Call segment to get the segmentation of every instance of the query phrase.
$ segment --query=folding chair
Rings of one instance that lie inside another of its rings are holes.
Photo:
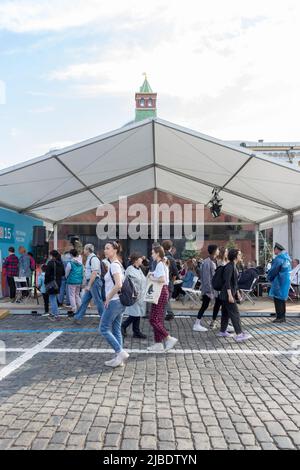
[[[35,291],[35,287],[29,287],[27,283],[27,278],[25,277],[14,277],[14,279],[16,287],[16,300],[17,302],[30,303],[30,302],[34,297]],[[26,293],[28,294],[23,296],[23,292],[28,292]],[[38,304],[38,299],[37,302]]]
[[[201,297],[201,292],[199,289],[195,289],[196,285],[198,281],[198,277],[196,276],[194,276],[193,280],[193,284],[191,288],[186,288],[182,287],[182,290],[186,293],[184,301],[187,299],[187,300],[191,300],[198,308]]]
[[[255,304],[253,297],[257,298],[256,297],[254,293],[254,289],[256,285],[257,281],[257,278],[253,279],[252,283],[249,289],[239,289],[242,295],[242,301],[249,300],[254,306]]]

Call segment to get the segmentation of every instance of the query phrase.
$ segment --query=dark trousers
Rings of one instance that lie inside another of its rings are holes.
[[[225,332],[228,326],[229,320],[230,319],[234,328],[235,332],[237,335],[242,333],[242,329],[241,325],[240,314],[236,303],[229,303],[228,301],[224,301],[222,306],[221,327],[221,332]]]
[[[222,302],[219,297],[220,296],[216,297],[214,306],[213,311],[213,321],[215,321],[217,317],[221,307],[222,307]]]
[[[209,305],[210,301],[210,298],[206,295],[204,294],[202,297],[202,304],[197,316],[198,319],[201,319],[203,317],[204,313],[207,309]]]
[[[274,297],[274,301],[276,314],[277,319],[285,319],[286,311],[286,301]]]
[[[167,304],[165,306],[164,311],[164,315],[167,315],[174,316],[174,313],[171,306],[170,300],[172,297],[174,290],[174,285],[171,281],[168,287],[169,294],[169,298]]]
[[[16,296],[16,288],[15,284],[14,277],[7,277],[7,283],[9,288],[10,294],[10,299],[14,299]]]
[[[131,323],[132,325],[132,329],[134,334],[139,334],[140,332],[140,317],[131,316],[127,316],[129,317],[124,321],[123,320],[122,327],[124,327],[126,329]]]
[[[49,295],[50,294],[46,293],[41,294],[43,295],[44,305],[45,313],[49,313]]]

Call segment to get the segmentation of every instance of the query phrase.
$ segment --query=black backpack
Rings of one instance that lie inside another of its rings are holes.
[[[126,276],[122,285],[121,289],[118,294],[119,294],[119,298],[122,305],[128,307],[126,306],[131,306],[136,302],[138,294],[130,277],[131,276]],[[115,281],[110,268],[109,272],[112,280],[115,285]]]
[[[224,284],[223,273],[224,275],[224,270],[225,266],[218,266],[212,279],[212,285],[213,289],[217,291],[221,291]]]

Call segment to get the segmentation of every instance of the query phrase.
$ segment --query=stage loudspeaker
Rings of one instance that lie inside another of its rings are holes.
[[[32,245],[33,247],[44,246],[46,242],[46,227],[44,226],[33,226],[33,238]]]
[[[37,264],[41,265],[41,264],[45,263],[48,257],[49,245],[49,243],[46,243],[42,246],[33,247],[33,256]]]

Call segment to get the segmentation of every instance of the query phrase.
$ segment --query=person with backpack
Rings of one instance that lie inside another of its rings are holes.
[[[216,322],[218,314],[222,306],[222,302],[219,296],[220,292],[221,289],[215,289],[216,293],[217,291],[217,296],[215,297],[215,301],[213,309],[213,315],[212,320],[209,326],[209,328],[213,330],[217,328],[217,322]],[[223,247],[219,247],[219,254],[216,259],[216,263],[217,269],[217,271],[219,267],[224,267],[228,262],[228,248]],[[213,278],[212,285],[214,280]]]
[[[217,245],[212,244],[208,246],[208,257],[204,260],[201,273],[201,286],[202,300],[202,304],[197,316],[197,319],[193,327],[193,331],[202,332],[209,331],[205,327],[201,325],[201,320],[205,312],[208,308],[211,301],[212,301],[216,298],[217,294],[212,285],[212,280],[214,276],[216,269],[216,259],[219,254],[219,250]]]
[[[104,278],[105,284],[105,297],[104,308],[99,327],[99,332],[106,340],[115,352],[113,359],[105,362],[105,366],[115,368],[124,365],[124,360],[128,359],[129,355],[123,348],[123,341],[121,328],[122,322],[122,317],[125,310],[125,306],[121,301],[121,295],[122,289],[125,279],[124,269],[119,260],[120,244],[116,241],[108,241],[105,246],[104,252],[110,263],[109,269]]]
[[[101,317],[104,308],[102,291],[103,285],[103,277],[104,275],[102,266],[104,265],[100,260],[95,253],[94,246],[91,244],[86,244],[84,247],[84,253],[86,257],[85,270],[85,278],[86,284],[83,295],[81,301],[81,305],[76,313],[74,317],[74,324],[81,325],[81,322],[86,312],[88,306],[91,300],[93,299],[99,315]]]
[[[72,308],[71,313],[75,314],[78,309],[80,308],[81,304],[81,299],[80,294],[81,288],[83,281],[83,267],[81,257],[79,259],[79,252],[75,249],[71,249],[69,253],[70,253],[71,257],[70,261],[67,263],[65,271],[65,277],[67,282],[67,286],[70,302]]]
[[[223,268],[222,277],[223,277],[222,288],[219,296],[222,302],[222,306],[221,329],[217,336],[224,337],[233,337],[227,330],[229,320],[230,318],[236,335],[234,339],[238,342],[246,341],[252,337],[249,333],[243,332],[241,324],[240,315],[237,304],[237,298],[241,301],[241,296],[238,289],[238,280],[239,274],[237,268],[237,264],[240,263],[242,258],[241,251],[237,249],[230,249],[228,255],[228,264]]]
[[[174,347],[177,342],[177,338],[171,337],[164,326],[164,316],[165,308],[168,302],[169,296],[169,275],[168,260],[165,256],[165,253],[163,247],[159,246],[152,249],[152,257],[156,264],[155,270],[147,276],[150,280],[158,282],[162,284],[162,288],[159,299],[157,304],[151,304],[150,323],[153,328],[155,343],[146,349],[150,352],[164,352]]]
[[[143,256],[139,253],[132,253],[130,257],[130,266],[126,269],[125,276],[127,277],[129,276],[133,283],[137,292],[137,300],[133,305],[126,307],[125,312],[129,317],[122,323],[122,331],[123,337],[126,337],[126,330],[129,325],[132,324],[133,336],[135,338],[145,339],[148,337],[140,331],[140,319],[145,316],[146,312],[146,303],[144,300],[144,295],[146,287],[146,278],[141,267],[143,262]]]
[[[46,264],[45,279],[45,286],[46,292],[49,296],[49,300],[51,308],[51,316],[48,318],[53,321],[56,320],[60,320],[59,313],[57,296],[59,293],[62,278],[65,274],[64,266],[61,260],[61,256],[57,250],[52,250],[50,253],[51,260]]]

